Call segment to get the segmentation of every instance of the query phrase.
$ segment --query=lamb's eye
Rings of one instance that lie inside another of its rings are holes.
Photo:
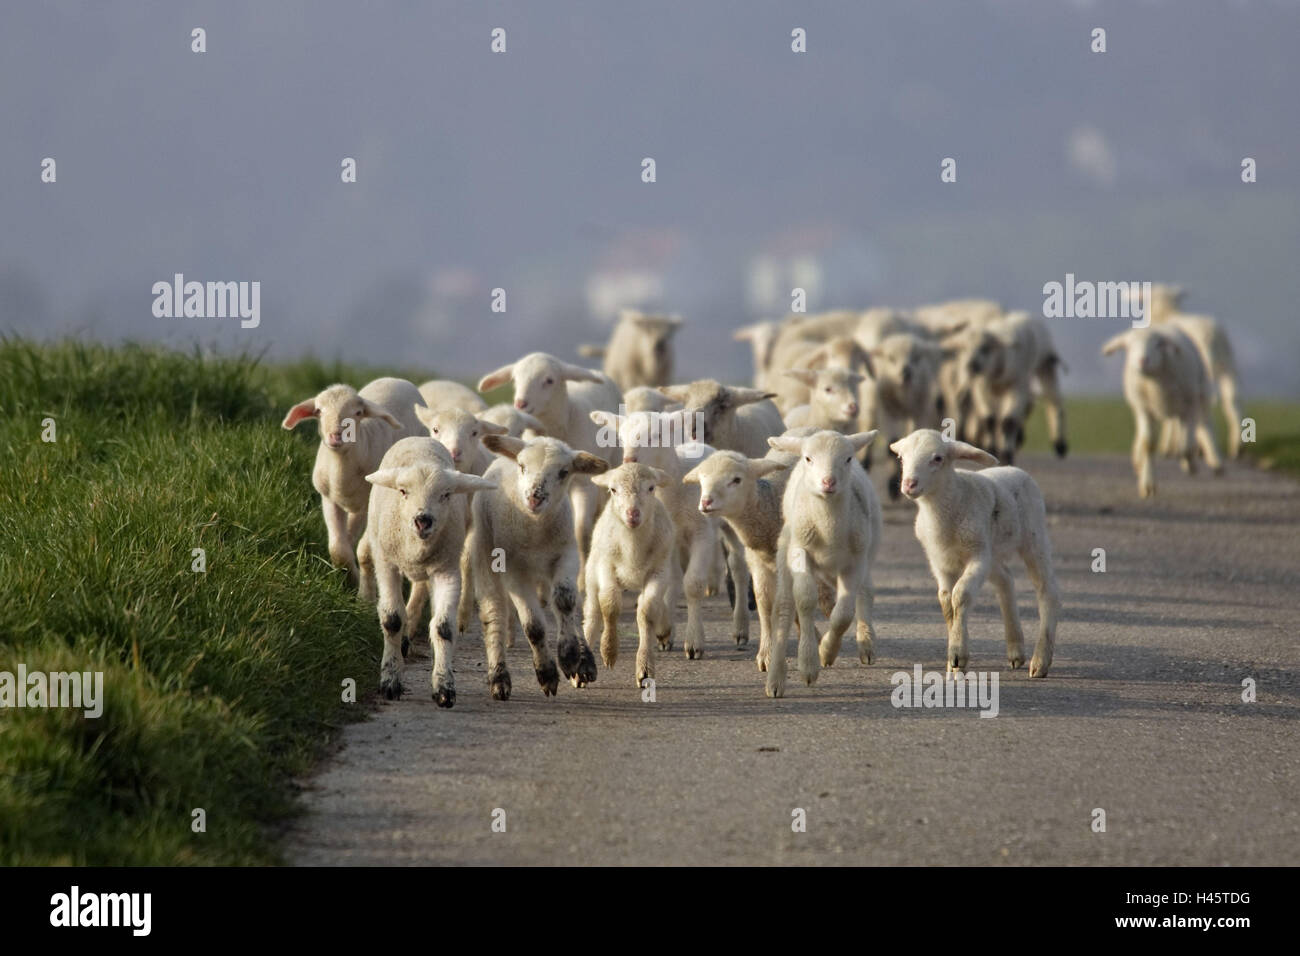
[[[472,433],[472,437],[476,437],[478,436],[478,432],[477,431],[473,431]]]
[[[439,433],[439,429],[435,427],[431,429],[431,434],[434,435],[438,435]]]
[[[569,472],[568,469],[563,469],[559,472],[558,476],[560,480],[564,480],[568,476]]]
[[[399,493],[403,498],[407,497],[407,489],[398,487]]]
[[[831,387],[827,387],[823,390],[828,394],[832,393],[833,389]]]
[[[549,377],[545,380],[545,384],[549,386],[554,384],[554,379]]]
[[[944,460],[942,455],[935,455],[932,460],[936,464],[941,464]]]
[[[655,489],[655,485],[650,485],[647,489],[647,493],[653,493]]]
[[[441,501],[445,501],[449,500],[450,496],[450,492],[444,492],[441,496]]]
[[[741,483],[742,479],[740,476],[736,476],[731,480],[730,485],[737,485]]]
[[[812,461],[812,460],[810,456],[805,456],[804,460],[811,465]]]

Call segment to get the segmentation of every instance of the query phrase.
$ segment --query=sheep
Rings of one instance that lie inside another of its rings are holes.
[[[946,671],[957,674],[967,668],[967,615],[973,599],[987,576],[992,582],[1002,609],[1008,664],[1013,670],[1024,664],[1023,638],[1008,560],[1019,553],[1035,589],[1039,611],[1039,635],[1029,667],[1030,678],[1045,678],[1052,662],[1060,600],[1054,572],[1043,497],[1033,478],[1019,467],[1002,466],[978,472],[954,469],[957,460],[997,466],[997,458],[966,442],[945,440],[937,430],[921,429],[889,445],[903,463],[903,493],[918,504],[915,528],[937,584],[939,604],[947,626]]]
[[[1174,325],[1190,338],[1200,352],[1211,382],[1217,389],[1225,421],[1228,457],[1236,459],[1240,454],[1242,420],[1237,401],[1238,382],[1234,352],[1225,332],[1216,320],[1209,316],[1184,313],[1180,309],[1183,290],[1154,283],[1148,313],[1152,323]],[[1163,441],[1170,444],[1179,444],[1176,422],[1166,421]]]
[[[380,690],[387,699],[398,698],[402,691],[403,658],[406,652],[408,615],[402,600],[402,577],[411,581],[413,593],[418,582],[434,589],[432,694],[439,707],[451,708],[456,700],[452,666],[454,643],[451,619],[459,600],[462,585],[460,563],[466,529],[466,494],[498,487],[492,482],[456,471],[450,456],[440,443],[430,438],[408,437],[393,444],[383,456],[378,469],[365,476],[370,492],[365,540],[374,568],[378,591],[378,615],[384,638]]]
[[[726,560],[735,590],[732,609],[733,635],[739,647],[748,641],[749,615],[745,597],[750,583],[742,546],[734,534],[724,530],[719,520],[702,515],[698,509],[698,489],[681,484],[687,461],[698,460],[714,451],[707,445],[683,442],[687,430],[684,410],[669,412],[636,412],[623,416],[608,412],[593,412],[591,419],[614,433],[604,442],[616,442],[622,449],[623,461],[642,464],[659,469],[669,476],[669,480],[659,486],[659,496],[667,508],[674,524],[678,574],[673,580],[673,593],[669,595],[670,607],[676,607],[676,595],[679,585],[688,607],[683,649],[689,660],[704,657],[704,630],[701,609],[716,574],[723,539],[728,545]],[[671,631],[664,637],[663,650],[672,649]]]
[[[527,439],[545,436],[545,428],[534,416],[516,409],[512,404],[501,403],[490,407],[477,416],[482,420],[503,426],[510,437]]]
[[[859,402],[859,387],[866,380],[864,376],[845,367],[831,366],[817,369],[787,369],[784,374],[788,377],[804,384],[809,389],[809,403],[792,408],[785,416],[785,424],[790,427],[810,426],[819,430],[824,429],[847,432],[857,424],[861,409]]]
[[[712,379],[702,379],[689,384],[660,387],[660,391],[683,406],[689,427],[687,437],[717,448],[740,451],[751,457],[761,456],[766,449],[765,440],[782,432],[785,427],[777,408],[770,400],[774,394],[751,388],[724,386]]]
[[[504,636],[513,604],[531,648],[537,680],[546,696],[556,695],[559,679],[555,657],[547,646],[544,607],[554,605],[559,669],[579,688],[596,679],[596,661],[583,635],[577,604],[578,551],[569,491],[575,477],[603,474],[609,467],[607,460],[573,448],[551,436],[526,441],[492,434],[483,440],[487,448],[500,457],[486,470],[484,478],[500,486],[473,498],[469,551],[484,637],[490,691],[494,700],[508,700],[512,683],[504,657]]]
[[[612,379],[602,373],[565,362],[549,354],[534,352],[485,376],[478,384],[479,391],[488,392],[510,381],[514,386],[514,407],[530,414],[542,423],[547,435],[559,440],[575,450],[606,455],[613,466],[619,464],[617,448],[601,449],[598,444],[598,429],[589,416],[592,410],[617,408],[622,401],[621,392]],[[600,497],[584,473],[568,484],[579,554],[579,582],[586,582],[581,573],[588,552]]]
[[[809,686],[816,681],[820,666],[832,666],[838,654],[844,633],[855,618],[859,663],[869,665],[874,657],[873,599],[871,569],[882,535],[882,514],[873,486],[854,456],[875,439],[876,431],[846,436],[826,429],[805,437],[785,436],[768,439],[772,449],[802,456],[791,472],[782,497],[783,524],[775,561],[777,574],[766,684],[767,695],[776,699],[784,695],[786,670],[785,647],[792,620],[797,616],[799,627],[798,671]],[[836,597],[825,636],[819,642],[814,618],[818,603],[818,577],[836,580]]]
[[[673,315],[650,315],[631,309],[624,309],[612,333],[607,347],[586,345],[578,347],[579,354],[585,357],[602,357],[604,361],[603,371],[624,391],[640,386],[654,387],[667,384],[672,380],[673,366],[672,338],[682,325],[681,317]]]
[[[784,416],[788,416],[794,408],[810,403],[810,387],[802,378],[788,376],[787,371],[798,369],[817,369],[835,366],[846,368],[866,378],[870,377],[873,371],[868,353],[854,337],[847,335],[838,335],[816,344],[811,343],[808,349],[791,356],[791,364],[786,368],[773,370],[773,374],[767,378],[767,386],[777,395],[773,400]]]
[[[1124,394],[1135,418],[1135,434],[1132,456],[1140,496],[1145,498],[1154,494],[1156,489],[1151,458],[1155,445],[1155,425],[1166,420],[1180,422],[1183,469],[1190,473],[1195,471],[1194,436],[1208,465],[1218,474],[1222,468],[1209,422],[1210,381],[1201,355],[1191,339],[1178,326],[1153,324],[1143,328],[1132,328],[1108,340],[1102,347],[1101,354],[1106,357],[1121,349],[1127,350],[1123,379]]]
[[[487,409],[487,404],[481,396],[461,383],[449,380],[435,380],[428,380],[419,386],[420,393],[429,408],[439,410],[450,408],[458,408],[472,414],[476,414]]]
[[[594,529],[591,559],[587,562],[585,625],[591,630],[599,620],[603,626],[600,647],[603,666],[613,669],[618,655],[618,625],[624,589],[639,592],[636,615],[639,639],[634,676],[637,687],[643,686],[655,675],[655,654],[652,633],[661,644],[669,640],[672,627],[671,600],[679,570],[674,525],[663,502],[656,495],[656,488],[667,486],[671,477],[659,469],[626,460],[620,467],[592,479],[595,484],[609,490],[610,498]]]
[[[782,326],[778,321],[766,320],[736,329],[733,333],[733,340],[740,342],[750,342],[753,354],[754,370],[753,382],[755,387],[766,390],[771,383],[772,376],[771,361],[774,347]]]
[[[656,388],[645,386],[640,386],[629,390],[625,393],[623,401],[623,412],[630,413],[643,411],[666,412],[681,407],[679,403],[674,402]]]
[[[481,438],[491,435],[501,435],[509,433],[507,427],[476,416],[459,408],[451,407],[437,409],[420,405],[415,407],[415,413],[430,435],[441,443],[450,454],[457,470],[465,474],[482,475],[494,458],[482,444]]]
[[[359,587],[364,598],[374,599],[373,579],[361,573],[355,549],[362,536],[371,491],[363,476],[376,470],[388,449],[398,440],[427,434],[413,408],[425,402],[414,384],[401,378],[378,378],[358,391],[348,385],[336,384],[293,406],[281,423],[289,431],[308,418],[316,418],[321,439],[311,479],[319,496],[328,536],[328,549],[332,564],[347,570],[349,584]]]
[[[941,345],[910,332],[888,334],[869,351],[875,372],[874,387],[865,392],[865,420],[874,430],[883,431],[892,441],[916,428],[939,424],[936,400],[938,371],[948,353]],[[888,481],[888,491],[892,501],[898,498],[901,473],[896,466]]]
[[[1033,402],[1032,383],[1037,381],[1045,403],[1050,437],[1058,457],[1066,456],[1065,417],[1057,373],[1062,363],[1055,349],[1046,320],[1023,311],[1009,313],[978,331],[970,345],[967,368],[972,378],[973,413],[979,426],[978,433],[987,443],[1001,441],[997,456],[1009,464],[1023,442],[1025,421]]]

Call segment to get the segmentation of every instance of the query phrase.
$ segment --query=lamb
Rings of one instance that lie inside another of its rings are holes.
[[[592,479],[594,483],[608,489],[611,498],[599,517],[593,534],[592,555],[587,564],[585,623],[593,629],[597,620],[602,621],[601,656],[606,668],[614,668],[618,653],[618,625],[624,589],[640,592],[637,602],[637,623],[639,638],[634,677],[639,688],[655,675],[655,654],[652,633],[661,644],[672,634],[671,598],[678,569],[674,526],[666,507],[654,492],[670,482],[669,475],[658,469],[626,461],[620,467]]]
[[[875,431],[847,436],[827,430],[802,438],[790,436],[768,439],[772,449],[801,455],[789,478],[782,499],[783,524],[776,557],[777,581],[766,684],[767,695],[776,699],[784,695],[786,671],[785,646],[792,621],[797,615],[799,630],[799,672],[808,686],[816,681],[820,666],[831,666],[838,655],[843,635],[856,616],[859,663],[872,663],[875,637],[871,618],[873,597],[870,572],[882,535],[882,515],[874,488],[854,456],[876,438]],[[836,597],[825,636],[819,640],[815,624],[819,576],[836,580]]]
[[[479,419],[504,427],[510,437],[528,439],[545,436],[545,427],[533,416],[517,409],[511,404],[499,403],[478,414]]]
[[[1209,421],[1210,382],[1202,357],[1192,340],[1174,324],[1153,325],[1130,329],[1106,341],[1101,350],[1103,357],[1122,349],[1127,350],[1123,381],[1124,393],[1135,418],[1135,435],[1132,456],[1140,496],[1145,498],[1154,494],[1156,489],[1151,458],[1155,445],[1155,427],[1158,422],[1172,420],[1180,423],[1183,469],[1190,473],[1195,471],[1194,435],[1207,462],[1216,473],[1222,470]]]
[[[508,700],[512,683],[504,657],[504,638],[513,605],[532,650],[535,673],[545,696],[555,695],[558,687],[557,661],[547,645],[546,606],[554,605],[559,669],[579,688],[596,679],[596,663],[578,620],[577,593],[578,551],[569,492],[575,477],[599,475],[609,468],[607,460],[576,449],[551,436],[529,440],[493,435],[483,439],[488,450],[500,456],[488,469],[483,478],[500,486],[473,498],[470,538],[467,543],[485,642],[489,685],[493,699]],[[467,622],[458,621],[461,631]]]
[[[408,616],[402,600],[402,577],[411,581],[413,593],[420,584],[434,589],[431,648],[434,658],[432,694],[439,707],[453,707],[456,698],[452,666],[454,643],[451,618],[458,603],[462,585],[460,563],[466,528],[466,494],[498,487],[490,481],[457,472],[447,451],[433,438],[407,437],[393,444],[383,457],[377,470],[364,476],[370,490],[365,546],[373,562],[378,591],[378,616],[384,636],[380,690],[387,699],[398,698],[402,691],[403,659],[406,653]]]
[[[1033,402],[1032,383],[1037,381],[1046,405],[1049,433],[1058,457],[1066,456],[1065,419],[1057,372],[1063,364],[1055,350],[1046,320],[1018,310],[990,323],[977,333],[970,348],[967,367],[972,379],[973,410],[982,439],[992,442],[1001,441],[998,457],[1010,463],[1023,442],[1025,422]]]
[[[817,369],[787,369],[784,374],[788,377],[804,384],[809,389],[809,403],[792,408],[785,416],[785,424],[790,428],[808,426],[819,430],[824,429],[847,432],[857,424],[861,409],[858,399],[860,386],[867,379],[863,375],[842,366],[830,366]]]
[[[515,408],[533,415],[542,425],[548,435],[566,444],[572,449],[607,456],[611,465],[619,464],[617,448],[601,449],[598,444],[598,429],[590,418],[590,412],[599,409],[617,409],[622,400],[620,391],[612,379],[602,373],[564,362],[549,354],[536,351],[483,377],[477,386],[483,393],[513,381]],[[585,474],[579,474],[576,480],[567,483],[579,552],[579,580],[583,581],[581,570],[587,554],[600,500],[600,496]]]
[[[420,393],[429,408],[437,410],[456,408],[475,414],[487,409],[487,405],[481,396],[461,383],[449,380],[435,380],[428,380],[419,386]]]
[[[293,406],[282,421],[282,428],[290,430],[309,418],[317,419],[320,440],[312,476],[313,485],[319,494],[328,536],[328,549],[333,565],[347,569],[349,584],[360,587],[363,598],[374,599],[373,581],[368,576],[362,577],[355,550],[364,528],[371,489],[364,476],[376,470],[388,449],[400,439],[427,435],[413,408],[425,402],[414,384],[401,378],[378,378],[358,391],[345,384],[331,385],[317,395]]]
[[[916,428],[939,424],[936,399],[938,371],[947,353],[941,345],[912,333],[894,333],[884,337],[870,352],[875,373],[874,387],[865,394],[866,421],[893,440]],[[890,499],[898,499],[901,473],[896,467],[888,482]]]
[[[682,325],[681,317],[670,315],[652,315],[629,309],[624,309],[613,331],[607,347],[585,345],[578,348],[579,354],[585,357],[604,357],[604,373],[624,391],[640,386],[654,387],[667,384],[672,380],[673,365],[672,338]]]
[[[777,407],[770,400],[774,394],[751,388],[725,386],[712,379],[702,379],[689,384],[660,387],[660,391],[683,406],[689,427],[687,437],[716,448],[740,451],[750,457],[760,457],[766,450],[766,438],[780,434],[785,428]]]
[[[640,386],[629,390],[625,393],[623,403],[623,412],[628,413],[646,411],[663,412],[672,410],[681,407],[679,403],[674,402],[656,388]]]
[[[889,446],[903,463],[902,493],[919,504],[915,528],[938,586],[938,598],[947,627],[946,663],[949,674],[964,671],[968,665],[967,617],[972,601],[987,576],[992,582],[1001,605],[1009,665],[1013,670],[1024,664],[1023,639],[1012,578],[1007,562],[1019,553],[1035,589],[1039,611],[1039,636],[1029,667],[1030,678],[1045,677],[1052,662],[1060,599],[1053,568],[1044,502],[1038,486],[1030,475],[1015,466],[993,467],[980,472],[955,470],[957,460],[997,466],[997,458],[966,442],[945,440],[938,431],[922,428]]]
[[[1154,284],[1148,311],[1151,323],[1175,325],[1193,341],[1201,355],[1211,382],[1217,389],[1225,422],[1229,458],[1239,458],[1240,451],[1242,419],[1237,402],[1237,372],[1234,354],[1230,341],[1218,322],[1210,316],[1188,314],[1181,311],[1182,289]],[[1166,421],[1164,442],[1180,444],[1176,423]]]
[[[736,329],[733,333],[733,340],[750,342],[753,354],[755,387],[766,390],[772,383],[773,372],[771,368],[771,363],[774,347],[782,326],[778,321],[766,320]]]
[[[677,575],[673,580],[673,593],[669,594],[670,607],[675,608],[679,582],[687,604],[684,650],[690,660],[704,655],[704,632],[701,608],[715,578],[723,539],[728,543],[727,562],[735,590],[732,611],[733,635],[738,646],[748,642],[749,614],[745,597],[750,583],[742,546],[731,532],[725,532],[719,520],[700,514],[698,489],[681,484],[687,461],[697,461],[713,451],[709,446],[683,441],[687,430],[684,410],[670,412],[637,412],[624,416],[608,412],[592,412],[592,419],[614,434],[601,442],[616,442],[622,449],[623,461],[646,465],[663,471],[670,479],[659,486],[659,496],[667,508],[675,529]],[[663,650],[671,649],[671,631],[663,638]]]
[[[421,405],[415,407],[415,413],[430,435],[441,443],[450,454],[457,470],[465,474],[482,475],[494,458],[482,444],[481,438],[491,435],[502,435],[508,432],[506,426],[493,423],[456,407],[437,409]]]

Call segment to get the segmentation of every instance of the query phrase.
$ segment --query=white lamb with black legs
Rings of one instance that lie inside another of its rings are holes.
[[[655,641],[662,642],[672,629],[671,604],[678,569],[674,525],[663,502],[656,495],[656,490],[670,481],[668,473],[640,464],[626,462],[618,468],[592,479],[594,483],[607,489],[610,497],[595,526],[591,555],[587,563],[585,626],[592,634],[601,621],[601,657],[606,668],[614,668],[618,653],[618,625],[624,590],[639,591],[636,614],[639,639],[634,677],[639,688],[655,675]]]
[[[313,485],[319,494],[328,536],[328,549],[333,565],[347,569],[350,584],[360,587],[363,598],[373,599],[373,581],[359,570],[356,549],[364,529],[371,488],[364,477],[377,468],[389,448],[400,439],[427,435],[413,408],[425,402],[414,383],[398,378],[380,378],[369,383],[359,391],[345,384],[335,384],[290,408],[281,425],[290,431],[304,420],[315,419],[321,439],[312,474]]]
[[[859,661],[870,665],[874,652],[874,631],[871,620],[873,600],[871,568],[882,534],[881,510],[873,486],[855,456],[877,437],[874,431],[847,436],[826,429],[804,438],[789,436],[768,439],[772,449],[799,455],[784,491],[782,509],[784,524],[779,540],[777,558],[777,588],[766,690],[768,697],[783,697],[786,673],[785,649],[789,631],[797,613],[799,628],[798,660],[800,675],[809,686],[816,681],[820,667],[834,664],[845,632],[855,619]],[[836,595],[826,635],[819,640],[814,620],[819,601],[818,578],[830,578],[836,582]]]
[[[384,637],[380,690],[387,699],[401,696],[403,661],[406,651],[408,619],[402,596],[402,579],[432,588],[434,599],[430,647],[434,658],[432,694],[439,707],[452,707],[456,698],[452,667],[454,640],[452,622],[462,588],[460,560],[466,532],[466,494],[498,487],[492,482],[456,471],[447,451],[434,439],[411,437],[395,443],[383,457],[378,470],[364,477],[371,489],[365,542],[373,564],[378,591],[378,614]]]
[[[1037,594],[1039,613],[1039,636],[1029,667],[1030,678],[1045,677],[1052,662],[1060,600],[1052,562],[1052,553],[1042,494],[1031,476],[1015,466],[992,467],[979,472],[954,469],[957,460],[997,466],[997,458],[966,442],[945,440],[938,431],[923,428],[890,445],[903,464],[902,493],[919,504],[915,528],[938,585],[938,599],[947,627],[946,670],[959,673],[968,667],[967,616],[973,600],[986,577],[994,584],[1003,616],[1009,666],[1014,669],[1024,664],[1023,636],[1008,562],[1018,553],[1024,563]]]
[[[574,449],[556,438],[539,438],[526,442],[505,436],[488,436],[483,443],[499,456],[483,476],[500,487],[477,495],[473,501],[469,550],[484,637],[491,694],[496,700],[508,700],[512,683],[504,657],[505,634],[513,603],[531,648],[536,676],[545,696],[556,694],[559,680],[555,659],[547,644],[546,607],[554,606],[559,669],[579,687],[596,679],[596,662],[582,632],[577,603],[578,551],[569,496],[570,486],[576,477],[598,475],[609,469],[605,459]]]
[[[1144,328],[1132,328],[1104,343],[1101,354],[1109,355],[1122,349],[1127,350],[1122,385],[1135,420],[1135,435],[1132,456],[1140,497],[1147,498],[1156,491],[1152,459],[1159,424],[1170,420],[1177,423],[1177,435],[1182,444],[1182,462],[1184,470],[1190,473],[1195,470],[1196,458],[1193,440],[1199,445],[1208,465],[1217,473],[1222,469],[1209,420],[1211,387],[1206,367],[1198,349],[1185,333],[1172,324],[1154,325]]]

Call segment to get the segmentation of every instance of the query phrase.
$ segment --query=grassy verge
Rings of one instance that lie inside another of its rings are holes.
[[[287,434],[277,426],[286,406],[336,379],[363,381],[367,371],[310,361],[270,369],[249,358],[208,358],[144,348],[33,344],[0,340],[0,671],[103,671],[103,715],[94,720],[71,708],[0,710],[0,864],[210,864],[274,862],[278,857],[266,829],[293,813],[288,777],[307,768],[333,729],[362,710],[343,701],[343,680],[352,677],[363,696],[374,682],[379,646],[373,612],[353,596],[325,558],[324,532],[310,479],[315,433]],[[205,551],[206,572],[193,571],[195,548]],[[206,832],[193,831],[194,810],[205,811]],[[56,441],[41,441],[46,419],[53,419]]]

